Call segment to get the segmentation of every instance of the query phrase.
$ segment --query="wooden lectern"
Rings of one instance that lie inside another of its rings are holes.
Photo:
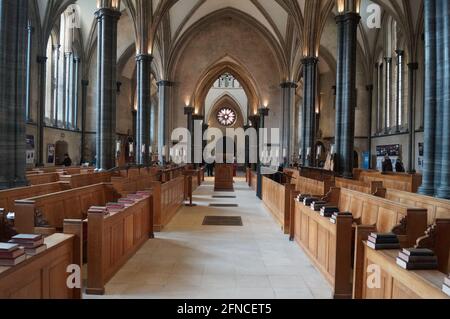
[[[234,183],[233,176],[234,168],[233,164],[216,164],[215,169],[215,191],[234,191]]]

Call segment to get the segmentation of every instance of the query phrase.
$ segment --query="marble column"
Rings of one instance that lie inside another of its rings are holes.
[[[378,95],[377,100],[377,134],[381,133],[383,128],[383,115],[382,117],[383,111],[383,63],[382,63],[378,65],[377,75],[378,73],[377,84],[378,82],[377,95]]]
[[[53,104],[54,114],[52,114],[53,125],[58,128],[59,108],[59,74],[60,52],[60,45],[56,45],[54,48],[54,73],[53,94]]]
[[[26,75],[26,122],[29,123],[32,121],[31,114],[31,72],[32,50],[32,37],[34,29],[32,26],[30,20],[27,25],[27,51],[26,56],[27,54],[26,60],[27,58],[26,67],[27,70]],[[42,82],[40,83],[44,83],[46,82]],[[45,85],[41,86],[45,87]]]
[[[141,54],[136,57],[137,67],[137,134],[136,138],[137,146],[136,152],[137,164],[147,166],[149,166],[151,162],[149,149],[151,141],[150,133],[151,113],[151,80],[150,82],[151,74],[151,65],[153,58],[150,54]]]
[[[71,124],[72,104],[72,88],[73,56],[73,52],[66,52],[65,55],[64,65],[65,67],[64,93],[65,99],[63,111],[64,117],[64,122],[63,127],[69,129]]]
[[[86,140],[86,121],[87,99],[87,94],[88,90],[89,82],[88,80],[82,80],[81,83],[81,89],[82,87],[81,94],[81,137],[82,135],[81,142],[81,163],[84,163],[86,160],[85,156]]]
[[[396,50],[397,57],[396,88],[396,132],[399,133],[400,131],[400,127],[403,121],[402,122],[401,114],[403,106],[403,65],[404,51],[402,50]]]
[[[338,25],[343,25],[343,36],[342,41],[338,47],[342,46],[343,50],[341,75],[337,81],[337,89],[340,93],[341,101],[340,100],[341,107],[336,109],[336,118],[340,118],[340,122],[339,135],[336,135],[337,145],[339,145],[337,154],[338,174],[346,178],[352,178],[353,174],[354,156],[355,120],[356,96],[356,64],[357,32],[358,25],[361,18],[359,14],[354,12],[348,12],[337,16],[337,21]]]
[[[187,159],[188,163],[193,163],[194,161],[194,132],[194,122],[193,117],[195,112],[195,108],[190,106],[184,108],[184,114],[186,115],[187,119],[187,125],[186,127],[190,134],[190,148],[188,144],[188,150]]]
[[[171,145],[169,127],[170,129],[170,98],[170,90],[173,85],[173,83],[169,81],[161,81],[157,83],[159,89],[159,93],[158,130],[158,145],[159,159],[160,163],[164,164],[168,162],[169,158],[169,150]]]
[[[442,69],[443,82],[442,80],[442,98],[439,118],[440,118],[442,122],[441,139],[437,139],[441,141],[441,169],[436,172],[440,172],[440,184],[437,189],[436,194],[439,198],[450,199],[450,6],[449,1],[442,1],[440,4],[442,15],[442,26],[443,32],[438,33],[438,39],[442,44],[443,63],[438,66]]]
[[[372,144],[373,116],[373,94],[374,86],[371,84],[366,86],[368,102],[369,104],[368,108],[369,110],[369,117],[368,138],[368,143],[369,163],[369,169],[373,168],[372,167]]]
[[[309,57],[302,60],[303,67],[304,89],[304,94],[302,116],[303,135],[302,136],[302,166],[314,166],[315,152],[316,124],[316,101],[317,67],[318,59],[315,57]]]
[[[262,170],[261,155],[261,143],[265,141],[260,141],[261,137],[261,133],[260,135],[258,131],[258,153],[257,174],[257,197],[262,200],[262,173],[261,168]],[[269,114],[269,109],[267,108],[261,108],[258,110],[259,120],[258,130],[261,130],[265,128],[265,119]]]
[[[285,82],[280,85],[282,91],[281,98],[282,98],[281,102],[283,115],[282,130],[280,145],[281,145],[280,158],[280,163],[284,163],[285,155],[288,164],[291,162],[293,153],[293,144],[294,138],[293,134],[294,122],[294,117],[293,117],[295,106],[295,91],[298,86],[293,82]]]
[[[38,107],[37,128],[38,134],[37,138],[36,153],[36,157],[38,166],[44,166],[44,138],[45,116],[46,90],[46,85],[43,84],[47,82],[46,81],[47,57],[43,56],[38,56],[37,59],[38,66],[39,80],[43,85],[39,85],[39,102]]]
[[[424,111],[424,156],[423,181],[419,193],[432,196],[435,194],[435,151],[436,129],[435,121],[436,119],[436,92],[437,82],[436,47],[436,1],[432,0],[426,0],[424,3],[424,23],[425,45],[425,72]]]
[[[28,5],[29,0],[0,0],[0,114],[0,189],[4,189],[18,187],[26,185],[26,135],[25,131],[26,101],[26,68]]]
[[[115,164],[116,120],[117,62],[117,25],[121,14],[118,8],[102,7],[96,13],[98,37],[97,70],[97,77],[98,81],[97,92],[97,133],[96,137],[97,161],[97,169],[102,170],[108,170],[114,168]]]
[[[73,62],[73,84],[72,88],[73,92],[73,107],[72,120],[73,128],[78,131],[79,127],[78,119],[79,115],[78,113],[79,107],[79,67],[81,60],[79,57],[74,57]]]
[[[409,163],[408,168],[408,173],[412,174],[416,172],[415,167],[415,159],[416,161],[415,154],[416,154],[415,149],[415,114],[416,110],[415,105],[415,92],[416,76],[416,72],[418,69],[418,63],[408,63],[408,83],[409,81],[408,90],[408,100],[409,108],[408,106],[409,111],[408,115],[409,115],[408,123],[409,129],[408,127],[409,133],[408,142],[409,146],[408,159]]]

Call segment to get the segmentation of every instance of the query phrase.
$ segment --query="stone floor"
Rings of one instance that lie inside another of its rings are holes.
[[[209,180],[196,191],[194,200],[199,206],[192,208],[183,207],[178,214],[163,232],[156,234],[156,239],[148,242],[123,268],[107,285],[105,298],[206,299],[296,299],[331,298],[331,288],[322,276],[312,265],[297,244],[289,242],[266,209],[242,180],[237,182],[235,193],[214,193],[212,180]],[[201,226],[205,215],[222,216],[242,216],[244,227],[234,227]],[[212,203],[227,203],[238,204],[239,208],[213,208],[208,205]],[[211,195],[237,195],[236,199],[213,199]]]

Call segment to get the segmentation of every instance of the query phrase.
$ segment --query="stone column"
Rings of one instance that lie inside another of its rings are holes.
[[[190,106],[184,108],[184,114],[186,115],[187,119],[187,125],[186,127],[189,132],[191,136],[190,140],[191,146],[190,144],[190,148],[188,144],[188,153],[187,158],[188,162],[193,163],[194,155],[193,140],[194,142],[194,129],[193,131],[194,125],[193,120],[193,116],[195,112],[195,108]]]
[[[29,123],[32,121],[31,116],[31,72],[32,50],[32,37],[34,29],[32,26],[30,21],[29,20],[27,27],[27,47],[26,60],[27,58],[26,67],[27,70],[26,75],[26,122]],[[44,83],[46,82],[42,82],[40,83]],[[41,86],[45,87],[45,85]]]
[[[397,68],[396,91],[396,132],[399,133],[400,131],[401,120],[400,113],[402,112],[403,100],[403,65],[404,51],[402,50],[396,50],[397,58]]]
[[[81,96],[81,137],[82,135],[81,142],[81,163],[83,163],[87,160],[85,159],[86,137],[86,121],[87,99],[87,93],[89,84],[89,80],[82,80],[81,83],[82,87]]]
[[[101,7],[96,13],[98,37],[97,72],[98,84],[97,89],[98,93],[97,102],[97,134],[96,138],[97,160],[97,169],[102,170],[107,170],[112,169],[115,165],[116,118],[116,114],[117,68],[117,23],[120,18],[119,3],[116,8],[108,7]]]
[[[0,0],[0,7],[0,119],[0,189],[12,188],[26,185],[26,151],[25,134],[26,71],[27,31],[28,0]]]
[[[391,72],[392,58],[386,56],[385,61],[385,79],[384,100],[385,98],[384,107],[384,115],[385,113],[384,122],[384,130],[385,134],[389,134],[389,129],[391,125],[390,117],[391,109]]]
[[[58,91],[59,87],[59,71],[60,49],[61,45],[56,45],[54,48],[54,71],[53,96],[53,104],[54,114],[52,114],[53,125],[58,128],[58,118],[59,114],[58,111],[59,105],[58,103],[59,99],[59,95]]]
[[[374,86],[371,84],[366,86],[366,88],[368,96],[368,100],[369,106],[368,105],[369,110],[369,114],[368,141],[369,165],[369,169],[373,168],[372,167],[372,134],[373,122],[372,124],[373,118],[373,94]]]
[[[74,64],[73,69],[73,107],[72,120],[73,128],[76,130],[80,129],[79,128],[78,118],[79,102],[79,66],[81,61],[79,57],[74,57],[73,64]]]
[[[341,134],[335,136],[337,140],[336,144],[339,145],[337,154],[338,174],[346,178],[352,178],[353,175],[354,155],[355,119],[356,95],[356,64],[357,32],[358,25],[361,18],[359,14],[355,12],[347,12],[336,17],[338,25],[343,25],[343,36],[342,41],[338,47],[342,46],[344,52],[341,63],[342,63],[341,75],[337,82],[337,90],[340,91],[341,101],[341,107],[336,110],[337,114],[336,117],[340,119],[340,127],[337,131]]]
[[[258,153],[257,174],[257,197],[262,200],[262,178],[261,165],[262,167],[261,160],[261,142],[263,142],[259,139],[261,138],[261,133],[260,135],[258,131]],[[265,128],[265,119],[269,114],[269,109],[267,108],[261,108],[258,110],[259,120],[258,130],[261,130]]]
[[[304,93],[302,117],[303,132],[302,141],[302,166],[314,166],[315,153],[316,123],[316,85],[317,67],[318,59],[315,57],[309,57],[302,60],[303,67],[304,89]]]
[[[293,113],[294,115],[295,91],[298,86],[293,82],[285,82],[280,85],[282,92],[281,96],[282,100],[281,102],[283,115],[282,130],[280,145],[281,146],[280,157],[280,163],[284,163],[284,155],[286,155],[287,163],[290,163],[293,153],[293,144],[294,137],[292,133],[294,125],[294,120]]]
[[[169,130],[170,125],[170,98],[170,89],[173,85],[173,83],[169,81],[161,81],[157,83],[159,88],[159,98],[158,135],[158,141],[159,159],[160,163],[165,164],[169,159],[169,151],[171,144],[170,138],[171,138]]]
[[[436,96],[437,78],[436,74],[437,70],[436,59],[436,24],[437,20],[436,15],[436,1],[430,0],[424,1],[424,23],[425,45],[425,72],[424,111],[424,157],[423,180],[422,185],[419,191],[421,194],[433,196],[435,193],[435,150],[436,128],[435,119],[436,121]]]
[[[65,78],[64,93],[65,99],[63,111],[64,117],[63,128],[70,128],[71,116],[73,103],[72,105],[72,83],[73,61],[73,52],[66,52],[65,55],[64,66],[65,64]]]
[[[47,57],[43,56],[38,56],[37,58],[39,78],[39,82],[43,84],[39,86],[39,103],[38,107],[37,130],[38,132],[36,150],[37,152],[36,157],[38,166],[44,166],[44,136],[45,118],[46,88],[46,71],[47,67],[46,65],[47,61]]]
[[[382,113],[383,103],[383,63],[382,63],[378,65],[377,74],[377,81],[378,85],[377,90],[377,133],[381,133],[383,126],[383,121],[382,117],[383,111]]]
[[[446,199],[450,199],[450,72],[450,19],[450,5],[448,1],[441,1],[439,6],[441,14],[441,18],[442,32],[438,32],[438,41],[441,43],[442,51],[441,51],[443,63],[438,65],[442,73],[442,98],[441,105],[438,116],[442,123],[442,127],[440,135],[441,139],[438,136],[437,140],[442,141],[441,146],[441,170],[436,172],[440,172],[440,184],[436,191],[438,197]]]
[[[415,106],[415,92],[416,76],[416,72],[418,68],[418,63],[408,63],[408,80],[409,84],[408,89],[409,117],[408,123],[409,127],[409,136],[408,140],[409,148],[408,158],[409,162],[408,169],[408,173],[412,174],[416,172],[415,167],[415,116],[416,109]]]
[[[137,164],[148,166],[151,162],[149,149],[151,141],[150,137],[151,105],[151,83],[150,79],[151,65],[153,58],[151,55],[145,54],[141,54],[136,57],[137,65],[137,130],[137,134],[136,138],[137,146],[136,152]]]

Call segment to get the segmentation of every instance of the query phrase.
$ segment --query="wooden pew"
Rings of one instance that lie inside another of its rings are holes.
[[[254,171],[250,169],[249,170],[249,187],[255,191],[256,191],[257,187],[257,173]]]
[[[152,186],[154,217],[154,231],[159,232],[170,222],[184,202],[184,188],[185,190],[184,176],[179,176],[174,179],[166,183],[154,182],[153,181]]]
[[[273,180],[263,175],[262,182],[262,199],[264,204],[268,209],[271,213],[275,219],[280,225],[285,234],[289,234],[290,228],[291,212],[291,208],[290,204],[291,200],[291,192],[294,188],[294,185],[290,184],[280,184]]]
[[[383,183],[379,181],[372,181],[368,183],[362,181],[339,178],[335,177],[335,186],[339,188],[344,188],[364,193],[369,194],[376,195],[380,190],[382,194],[384,190],[383,187]]]
[[[363,245],[364,269],[364,274],[363,281],[355,284],[361,284],[361,287],[355,287],[355,290],[362,292],[357,297],[365,299],[450,299],[450,297],[442,292],[443,283],[449,272],[450,228],[450,220],[437,219],[435,224],[427,230],[426,235],[418,239],[416,247],[432,249],[438,258],[439,266],[439,270],[408,271],[395,264],[400,250],[376,251],[368,247],[365,241]],[[368,285],[365,283],[377,283],[377,278],[379,285]],[[374,271],[379,271],[379,279],[376,273],[374,275]]]
[[[333,287],[335,298],[352,298],[351,278],[353,261],[351,256],[355,255],[355,268],[354,281],[360,281],[362,272],[363,263],[361,252],[363,248],[362,243],[372,231],[385,232],[393,231],[400,235],[403,247],[410,247],[426,228],[426,211],[422,209],[412,208],[399,203],[395,203],[378,197],[346,189],[332,188],[324,199],[331,204],[338,206],[341,212],[352,212],[354,217],[339,217],[336,224],[332,224],[328,218],[322,217],[316,212],[312,211],[310,207],[306,207],[301,203],[295,203],[294,228],[293,238],[300,245]],[[402,227],[397,226],[402,223]]]
[[[301,193],[314,195],[323,196],[329,192],[332,187],[334,187],[334,181],[330,180],[324,180],[324,181],[312,179],[305,177],[301,176],[297,173],[293,173],[293,181],[292,181],[295,185],[295,190]]]
[[[100,172],[96,173],[89,174],[67,175],[61,175],[59,180],[67,182],[70,184],[71,188],[78,188],[96,184],[103,183],[107,183],[111,182],[111,173],[105,172]]]
[[[15,202],[16,207],[15,216],[15,227],[18,233],[35,233],[35,215],[38,210],[41,213],[44,219],[49,223],[49,227],[58,230],[62,230],[64,219],[71,219],[82,220],[86,219],[88,210],[92,206],[102,206],[109,202],[116,200],[119,196],[111,184],[105,183],[93,185],[45,195],[23,200],[19,200]]]
[[[70,184],[63,182],[58,182],[54,183],[46,184],[24,187],[11,189],[0,191],[0,208],[4,208],[6,212],[15,212],[15,201],[17,200],[29,198],[52,193],[59,192],[70,189]]]
[[[389,200],[396,202],[402,203],[411,207],[415,207],[427,209],[428,215],[428,225],[434,224],[435,220],[441,218],[450,218],[450,201],[433,197],[407,192],[390,189],[386,189],[383,197]]]
[[[37,185],[39,185],[53,183],[60,181],[60,174],[55,172],[56,173],[47,173],[31,175],[27,175],[28,184],[32,186]]]
[[[138,201],[133,205],[117,213],[113,213],[107,216],[101,213],[88,211],[88,276],[86,294],[103,295],[105,292],[105,285],[136,252],[149,238],[152,238],[152,206],[151,195],[150,193],[142,199]]]
[[[358,169],[354,169],[354,179],[367,183],[371,182],[376,181],[382,182],[385,188],[416,193],[421,185],[422,183],[422,175],[418,174],[392,173],[383,173],[376,171],[366,171]]]
[[[48,249],[36,256],[28,257],[26,261],[14,267],[0,267],[0,299],[82,299],[81,289],[72,289],[67,286],[67,281],[70,274],[67,271],[69,265],[82,265],[81,256],[82,256],[81,247],[82,228],[80,223],[77,224],[68,220],[67,227],[64,233],[54,234],[44,239]]]

